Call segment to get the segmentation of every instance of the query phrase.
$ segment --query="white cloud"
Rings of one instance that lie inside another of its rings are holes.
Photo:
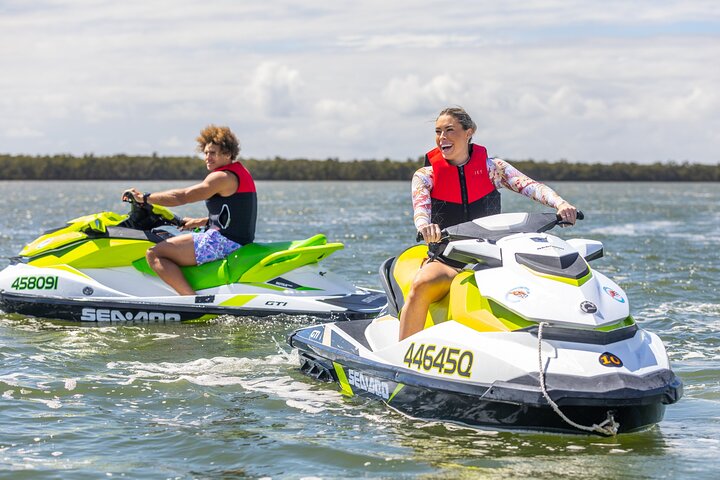
[[[273,62],[264,62],[257,67],[250,83],[245,92],[254,104],[265,114],[269,116],[291,116],[299,106],[302,87],[303,83],[298,70]]]
[[[423,82],[415,75],[409,75],[402,78],[391,78],[383,92],[383,97],[386,102],[397,109],[400,113],[425,115],[438,109],[438,105],[451,103],[462,94],[464,87],[457,79],[449,75],[445,74],[430,78],[427,82]]]
[[[43,137],[43,132],[26,127],[20,127],[16,127],[10,128],[5,132],[5,136],[9,138],[18,139],[27,139]]]
[[[714,0],[671,0],[659,3],[612,0],[596,7],[580,0],[449,3],[440,9],[427,0],[336,2],[275,0],[264,4],[224,0],[192,1],[150,0],[131,2],[53,0],[49,2],[5,2],[0,24],[0,54],[5,62],[0,80],[0,146],[4,151],[49,154],[61,152],[192,154],[194,136],[206,123],[230,124],[242,139],[244,155],[322,158],[405,158],[417,156],[432,146],[434,116],[449,105],[463,105],[479,125],[477,139],[486,143],[491,151],[508,157],[605,161],[630,159],[644,163],[678,157],[705,163],[718,162],[716,132],[720,127],[720,68],[715,66],[720,55],[720,16]]]

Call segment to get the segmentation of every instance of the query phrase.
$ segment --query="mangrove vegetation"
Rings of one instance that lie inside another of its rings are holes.
[[[207,174],[204,162],[197,156],[174,157],[170,156],[129,156],[123,154],[108,156],[58,154],[51,156],[0,155],[0,180],[194,180],[202,178]],[[669,162],[648,164],[628,163],[603,164],[537,161],[531,160],[507,160],[521,171],[531,177],[540,181],[720,181],[720,163],[713,165]],[[387,159],[342,161],[331,158],[324,160],[300,159],[288,159],[277,157],[270,159],[241,159],[257,180],[409,180],[417,168],[423,164],[422,158],[399,161]]]

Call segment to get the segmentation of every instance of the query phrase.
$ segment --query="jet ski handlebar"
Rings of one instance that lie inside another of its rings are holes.
[[[126,190],[122,196],[122,201],[130,203],[131,207],[128,221],[131,228],[136,228],[142,230],[149,230],[164,225],[172,225],[179,228],[185,223],[183,219],[165,207],[148,203],[139,203],[130,190]]]
[[[557,225],[568,225],[572,226],[574,224],[563,220],[561,216],[557,214],[556,213]],[[584,214],[583,212],[578,210],[576,213],[576,219],[579,220],[584,220]]]
[[[548,213],[530,213],[524,223],[517,225],[508,225],[507,229],[497,229],[487,230],[473,221],[467,222],[449,227],[445,229],[441,230],[441,244],[450,239],[468,239],[475,238],[493,241],[508,235],[516,233],[529,232],[543,232],[552,229],[555,225],[568,226],[574,225],[562,219],[561,215]],[[583,212],[578,210],[576,216],[576,220],[584,220],[585,216]],[[424,241],[421,233],[417,231],[416,238],[416,242]]]

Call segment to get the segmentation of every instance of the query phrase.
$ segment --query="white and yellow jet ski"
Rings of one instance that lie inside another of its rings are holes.
[[[299,329],[289,336],[288,343],[299,351],[302,372],[321,380],[337,382],[345,394],[376,397],[399,411],[416,418],[447,421],[480,427],[610,435],[646,429],[662,420],[666,405],[676,403],[682,395],[682,381],[672,372],[666,351],[659,337],[641,328],[629,312],[629,301],[623,290],[606,276],[590,267],[589,262],[603,256],[603,245],[597,241],[581,239],[563,240],[546,232],[560,222],[553,213],[511,213],[486,217],[445,229],[445,241],[430,250],[467,265],[454,279],[449,294],[430,308],[424,330],[398,342],[399,316],[405,295],[422,260],[429,254],[426,245],[412,247],[381,265],[380,273],[389,301],[388,313],[372,320],[318,325]]]

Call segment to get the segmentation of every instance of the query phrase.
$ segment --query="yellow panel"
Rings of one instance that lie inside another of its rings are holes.
[[[149,241],[128,239],[114,239],[102,238],[89,240],[59,255],[50,254],[28,261],[31,266],[47,266],[63,264],[78,268],[97,268],[127,266],[131,265],[133,261],[143,257],[147,249],[155,244]]]
[[[219,304],[222,306],[241,306],[254,299],[258,295],[236,295],[231,298]]]
[[[493,314],[487,301],[480,293],[475,281],[474,273],[470,271],[463,271],[456,276],[451,287],[450,295],[450,318],[457,322],[479,331],[483,332],[506,331],[510,331],[510,328]]]
[[[427,245],[417,245],[406,250],[396,259],[394,268],[392,273],[403,294],[403,298],[406,298],[412,284],[413,280],[423,261],[427,256]]]

